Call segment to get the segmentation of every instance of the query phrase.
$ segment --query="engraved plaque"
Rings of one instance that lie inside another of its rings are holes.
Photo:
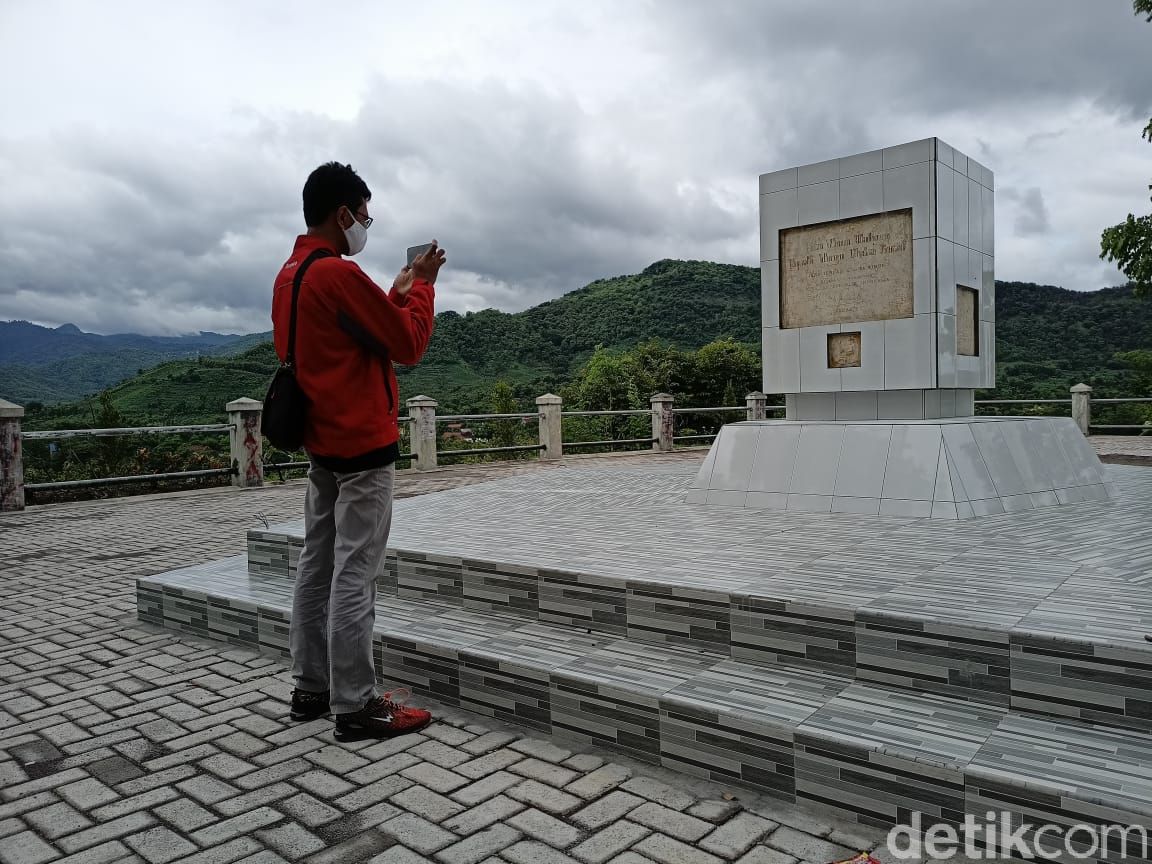
[[[979,356],[979,326],[978,319],[979,301],[978,292],[973,288],[957,285],[957,321],[956,325],[957,341],[957,354],[963,356]]]
[[[780,232],[780,315],[782,328],[796,328],[854,322],[908,318],[913,316],[913,277],[912,210],[897,211],[789,229]]]
[[[861,366],[861,332],[832,333],[828,335],[828,368],[848,368]]]

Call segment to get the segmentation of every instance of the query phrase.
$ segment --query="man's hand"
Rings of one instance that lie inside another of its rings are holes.
[[[410,290],[414,281],[413,271],[411,266],[405,266],[395,278],[392,287],[399,297],[405,297]]]
[[[433,239],[431,248],[414,260],[411,266],[412,272],[415,279],[423,279],[434,285],[440,269],[446,260],[444,250],[439,247],[437,241]]]

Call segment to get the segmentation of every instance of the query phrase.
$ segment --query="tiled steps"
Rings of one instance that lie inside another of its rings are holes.
[[[834,586],[818,599],[783,580],[754,588],[727,577],[724,557],[716,556],[715,573],[706,583],[680,572],[675,561],[641,577],[580,573],[408,551],[389,551],[377,580],[380,593],[408,600],[444,603],[470,610],[518,615],[530,621],[581,628],[600,635],[711,652],[736,661],[820,671],[870,684],[880,684],[1152,734],[1152,647],[1141,634],[1152,631],[1152,612],[1125,581],[1103,574],[1086,576],[1073,565],[1060,572],[1056,564],[1031,553],[1006,562],[993,553],[976,553],[894,586],[879,603],[866,603],[847,588],[836,603],[837,572],[812,565],[805,577]],[[293,579],[302,539],[285,530],[248,533],[248,556],[253,576]],[[875,580],[891,579],[901,563],[891,556]],[[1020,607],[1034,609],[1016,624]],[[856,564],[864,570],[869,563],[860,555]],[[922,562],[911,559],[904,567],[922,567]]]
[[[908,820],[913,811],[952,822],[992,809],[1013,812],[1032,824],[1152,823],[1152,735],[1032,715],[997,706],[887,687],[824,671],[730,659],[712,651],[653,644],[570,625],[531,621],[506,611],[466,609],[449,604],[382,596],[377,606],[376,657],[379,677],[480,713],[622,750],[638,758],[718,781],[748,784],[786,799],[832,807],[846,817],[882,827]],[[140,617],[144,621],[200,636],[285,653],[291,594],[290,581],[250,574],[243,557],[138,580]]]

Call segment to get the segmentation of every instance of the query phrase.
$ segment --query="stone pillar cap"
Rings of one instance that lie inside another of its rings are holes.
[[[536,405],[551,405],[562,404],[562,398],[551,393],[542,395],[536,399]]]
[[[670,402],[674,402],[674,396],[666,393],[658,393],[651,397],[651,403]]]
[[[749,393],[746,398],[751,399],[766,399],[768,394],[758,391],[754,391],[756,392]]]
[[[438,407],[438,402],[430,397],[423,395],[419,395],[407,400],[406,404],[410,407]]]
[[[227,412],[256,411],[261,411],[263,408],[263,402],[246,397],[243,397],[227,403],[226,408]]]
[[[22,418],[25,414],[25,409],[21,406],[0,398],[0,418]]]
[[[1071,392],[1076,393],[1092,392],[1092,387],[1084,383],[1080,383],[1070,388]]]

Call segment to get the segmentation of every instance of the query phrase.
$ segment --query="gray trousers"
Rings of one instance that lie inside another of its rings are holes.
[[[305,508],[306,535],[296,577],[290,633],[293,675],[297,689],[315,692],[330,690],[330,707],[333,713],[348,713],[361,709],[376,694],[372,636],[375,617],[376,575],[385,552],[391,522],[395,465],[354,473],[334,473],[312,463]]]

